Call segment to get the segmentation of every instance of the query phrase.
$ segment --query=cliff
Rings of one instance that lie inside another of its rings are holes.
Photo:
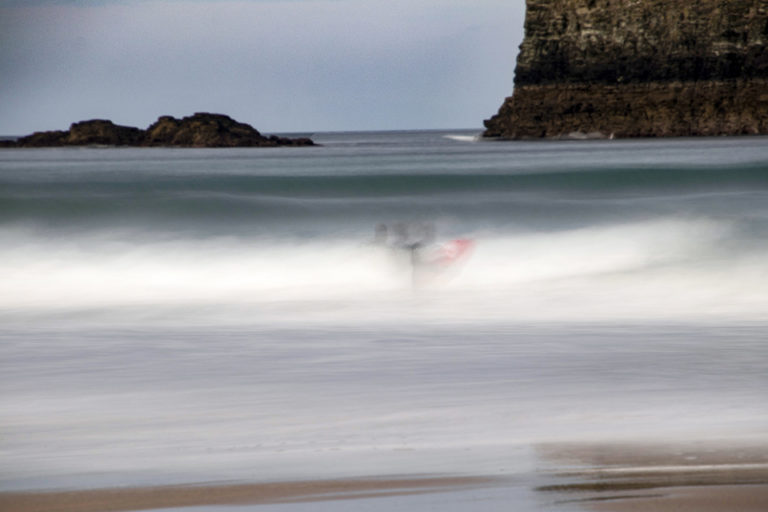
[[[621,137],[750,134],[768,134],[768,0],[527,0],[525,35],[517,61],[514,92],[504,103],[497,114],[485,122],[487,136],[514,138],[613,136]]]
[[[274,136],[265,136],[248,124],[238,122],[223,114],[196,113],[178,120],[171,116],[162,116],[145,130],[133,127],[117,125],[108,120],[92,120],[73,123],[68,131],[55,131],[37,132],[14,141],[5,141],[1,147],[43,147],[97,145],[124,146],[210,147],[264,147],[287,146],[307,146],[315,144],[309,138],[301,138],[293,139]]]

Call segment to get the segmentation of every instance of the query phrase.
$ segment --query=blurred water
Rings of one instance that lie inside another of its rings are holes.
[[[236,480],[267,480],[389,474],[460,473],[531,477],[543,463],[535,458],[535,445],[550,441],[762,438],[768,426],[768,269],[768,147],[764,138],[511,143],[478,142],[467,132],[319,134],[323,147],[271,150],[69,149],[0,151],[0,422],[2,426],[0,488],[39,488]],[[474,239],[474,250],[464,259],[416,283],[407,251],[370,244],[378,223],[433,224],[438,245],[460,237]]]

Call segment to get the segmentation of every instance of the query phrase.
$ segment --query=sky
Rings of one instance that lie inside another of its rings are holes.
[[[116,123],[145,128],[160,115],[186,116],[196,112],[221,112],[266,132],[481,128],[483,120],[496,113],[504,98],[512,93],[515,61],[523,35],[525,0],[0,0],[0,135],[21,135],[41,130],[66,129],[71,122],[95,118],[110,119]]]

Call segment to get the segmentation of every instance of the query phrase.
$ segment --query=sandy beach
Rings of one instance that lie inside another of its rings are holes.
[[[538,482],[549,482],[534,489],[540,508],[564,511],[629,512],[641,511],[678,512],[763,512],[768,509],[768,448],[758,442],[751,443],[624,444],[550,444],[537,447],[538,457],[549,469],[542,469]],[[257,505],[357,500],[377,498],[383,511],[393,498],[402,499],[397,505],[408,507],[410,497],[461,492],[466,496],[481,497],[521,485],[508,476],[404,476],[251,483],[221,483],[70,490],[10,492],[0,493],[0,510],[8,512],[115,512],[210,506]],[[489,502],[483,510],[494,510],[521,495],[518,490]],[[470,510],[471,502],[449,502],[448,508],[455,511]],[[418,509],[424,503],[413,501],[411,509]],[[532,502],[517,503],[527,511]]]
[[[643,511],[674,512],[724,512],[728,511],[751,512],[765,512],[768,508],[768,484],[759,485],[723,486],[697,487],[684,487],[668,489],[664,493],[634,496],[608,501],[595,502],[588,504],[591,510],[606,512],[638,512]]]
[[[0,493],[0,510],[8,512],[109,512],[151,510],[207,506],[260,505],[379,498],[383,498],[382,510],[386,510],[386,499],[391,498],[461,490],[474,491],[476,496],[482,496],[482,489],[504,485],[501,480],[481,478],[440,478],[434,479],[392,480],[386,479],[289,482],[263,484],[166,486],[158,487],[82,490],[50,492],[16,492]],[[645,512],[651,510],[658,512],[765,512],[768,508],[768,478],[761,483],[737,485],[712,484],[688,486],[670,486],[662,480],[645,489],[620,489],[592,491],[580,490],[561,491],[559,498],[549,502],[554,510],[572,511],[577,510],[604,512]],[[452,510],[470,510],[457,503]],[[730,481],[732,476],[723,471],[723,481]]]
[[[376,478],[323,480],[222,485],[223,484],[96,489],[41,492],[0,492],[0,510],[7,512],[111,512],[214,505],[234,505],[288,503],[400,496],[501,485],[500,480],[487,477],[444,477],[404,478]]]
[[[557,494],[557,503],[580,504],[584,509],[605,512],[666,511],[685,512],[725,512],[737,510],[741,512],[763,512],[768,510],[768,448],[764,443],[717,443],[593,445],[560,445],[542,446],[539,450],[542,456],[574,469],[555,473],[559,483],[538,487],[539,492]]]

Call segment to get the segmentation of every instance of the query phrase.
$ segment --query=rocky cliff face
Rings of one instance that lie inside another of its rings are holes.
[[[162,116],[145,130],[133,127],[116,125],[108,120],[92,120],[73,123],[68,131],[56,131],[38,132],[14,141],[6,141],[1,147],[39,147],[95,145],[128,146],[214,147],[252,147],[303,146],[314,145],[309,138],[292,139],[274,136],[266,137],[250,125],[238,122],[225,115],[219,114],[197,113],[192,116],[179,119],[169,116]]]
[[[486,136],[518,138],[578,136],[670,136],[768,133],[768,0],[527,0],[525,36],[517,61],[514,94],[504,102],[497,115],[486,121]]]

